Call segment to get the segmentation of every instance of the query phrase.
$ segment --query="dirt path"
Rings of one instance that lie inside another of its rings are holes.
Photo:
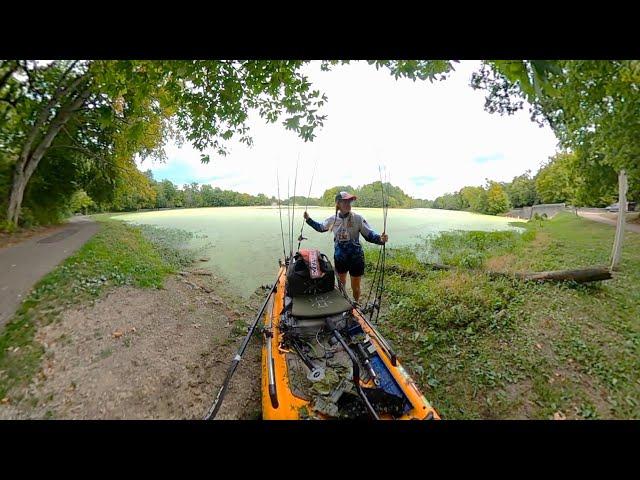
[[[582,217],[594,221],[611,225],[615,227],[617,224],[617,220],[606,216],[602,214],[589,212],[583,212],[579,211],[578,214]],[[629,223],[628,220],[625,224],[625,230],[640,233],[640,225],[635,223]]]
[[[85,217],[78,216],[73,218],[64,226],[55,229],[55,233],[47,230],[20,243],[0,249],[0,330],[13,314],[34,285],[45,275],[55,268],[58,264],[77,250],[98,231],[99,225]]]
[[[9,404],[0,405],[0,418],[113,419],[201,419],[211,404],[222,382],[229,364],[261,300],[259,292],[245,302],[224,292],[223,281],[216,276],[189,275],[168,277],[163,290],[147,290],[125,287],[115,289],[92,305],[66,311],[58,321],[40,329],[36,338],[45,348],[43,368],[28,388],[13,394]],[[254,337],[243,357],[217,418],[222,419],[260,418],[260,341]],[[215,289],[216,293],[208,293],[192,285]]]

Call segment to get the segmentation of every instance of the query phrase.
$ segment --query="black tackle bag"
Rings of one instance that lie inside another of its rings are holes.
[[[302,295],[307,295],[331,292],[335,286],[335,276],[333,267],[326,255],[320,253],[318,259],[323,276],[316,279],[311,278],[309,268],[301,254],[297,252],[288,267],[287,272],[287,281],[288,295],[292,297]]]

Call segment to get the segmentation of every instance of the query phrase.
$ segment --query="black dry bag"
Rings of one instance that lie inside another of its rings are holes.
[[[327,256],[321,253],[319,257],[320,268],[323,273],[322,277],[316,279],[312,278],[308,267],[302,255],[298,251],[294,257],[287,270],[287,279],[288,295],[292,297],[302,295],[325,293],[329,292],[335,288],[335,277],[333,267]]]

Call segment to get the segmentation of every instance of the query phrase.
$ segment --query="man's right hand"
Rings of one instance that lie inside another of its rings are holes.
[[[308,213],[305,211],[303,215],[303,216],[306,221],[309,217]]]

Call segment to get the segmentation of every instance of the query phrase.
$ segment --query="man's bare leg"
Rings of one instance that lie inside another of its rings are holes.
[[[358,277],[351,276],[351,286],[353,295],[355,302],[359,302],[359,300],[361,292],[361,276],[356,276]]]
[[[347,272],[343,273],[338,273],[339,281],[340,284],[342,289],[346,288],[346,280]]]

